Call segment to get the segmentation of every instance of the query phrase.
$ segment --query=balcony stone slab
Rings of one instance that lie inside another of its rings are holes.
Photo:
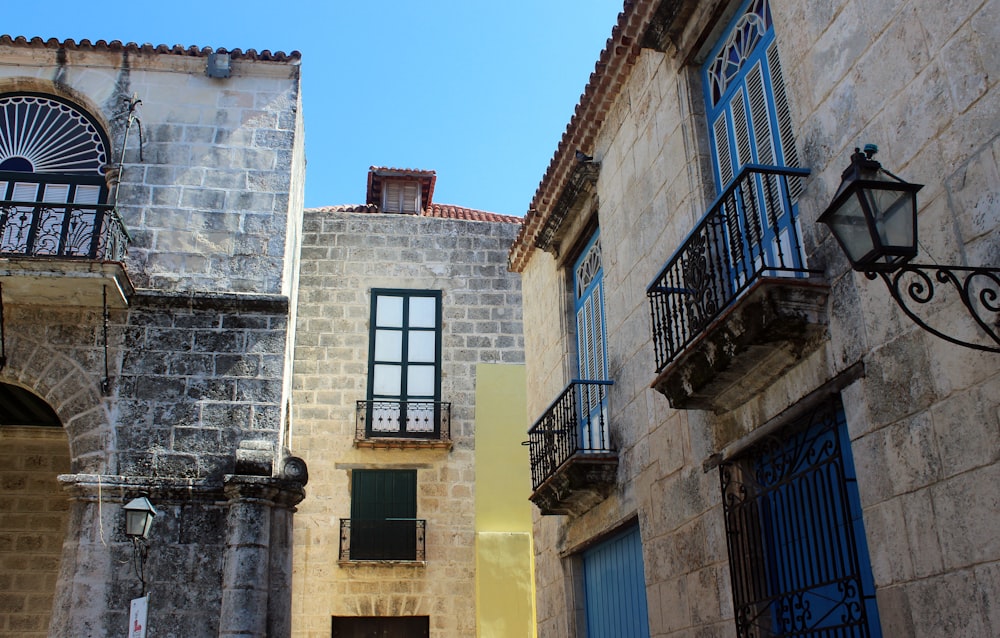
[[[609,496],[615,490],[618,464],[618,457],[616,453],[604,453],[578,452],[569,458],[531,494],[530,499],[539,509],[542,515],[580,515],[596,505]]]
[[[829,287],[818,279],[769,277],[760,279],[704,330],[701,335],[658,375],[650,386],[664,395],[674,409],[697,409],[727,412],[741,405],[768,386],[807,355],[817,349],[828,338],[826,306]]]
[[[0,258],[0,283],[4,303],[67,306],[102,307],[104,298],[104,291],[107,290],[107,305],[111,308],[126,308],[135,290],[122,263],[75,258],[71,259],[36,257],[19,258]]]

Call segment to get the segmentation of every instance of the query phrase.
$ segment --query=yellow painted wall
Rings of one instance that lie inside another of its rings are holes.
[[[535,617],[531,505],[527,498],[531,492],[528,447],[520,445],[527,435],[525,370],[523,365],[477,364],[476,369],[475,459],[476,467],[475,494],[477,634],[481,638],[531,638],[535,636]]]

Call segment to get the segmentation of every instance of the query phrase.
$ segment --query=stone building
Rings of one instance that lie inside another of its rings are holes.
[[[294,373],[292,442],[310,467],[309,498],[300,505],[294,522],[293,635],[305,638],[336,636],[528,637],[534,635],[528,466],[523,430],[525,407],[520,281],[505,265],[521,219],[434,202],[435,172],[372,167],[368,175],[366,204],[305,210]]]
[[[100,637],[126,634],[131,601],[147,590],[150,636],[282,636],[290,632],[291,520],[294,505],[303,497],[304,465],[285,452],[304,171],[298,54],[13,38],[0,36],[0,407],[2,451],[0,513],[0,634],[21,636]],[[122,505],[145,495],[157,510],[147,545],[125,535]]]
[[[1000,115],[996,49],[1000,28],[997,3],[984,0],[808,3],[785,0],[633,0],[624,7],[531,205],[509,260],[522,277],[533,490],[539,636],[984,636],[1000,634],[1000,425],[1000,357],[996,332],[997,277],[973,277],[971,313],[939,270],[874,262],[871,278],[853,270],[827,227],[816,222],[835,198],[845,168],[853,162],[873,173],[876,167],[856,148],[875,143],[883,166],[901,179],[924,184],[918,195],[919,263],[1000,267]],[[957,345],[918,324],[972,345]],[[900,184],[882,171],[881,186]]]

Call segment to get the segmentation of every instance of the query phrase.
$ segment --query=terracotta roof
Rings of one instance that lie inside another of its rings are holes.
[[[505,215],[446,204],[433,203],[419,215],[411,216],[429,217],[475,221],[511,223],[520,223],[524,220],[520,217]],[[306,213],[371,213],[376,214],[380,212],[378,206],[373,204],[359,204],[355,205],[337,205],[304,209]]]
[[[552,208],[556,203],[576,163],[575,154],[576,149],[592,156],[594,143],[601,126],[640,52],[640,41],[657,10],[661,0],[625,0],[623,9],[599,58],[547,169],[533,198],[521,229],[511,249],[508,260],[510,269],[521,272],[535,247],[535,240]]]
[[[0,45],[10,45],[34,48],[103,51],[121,51],[166,54],[197,57],[204,57],[212,53],[229,53],[233,59],[272,61],[284,61],[301,59],[301,54],[298,50],[287,54],[280,51],[273,52],[265,49],[259,52],[253,48],[243,52],[240,48],[233,49],[175,45],[171,46],[163,44],[155,45],[149,43],[139,44],[133,42],[123,43],[117,39],[112,41],[98,40],[92,43],[88,38],[77,42],[72,39],[60,40],[53,38],[45,40],[37,36],[29,39],[23,36],[0,35]]]
[[[523,220],[519,217],[499,214],[472,209],[446,204],[432,203],[422,214],[422,216],[475,221],[482,221],[516,223],[520,224]]]

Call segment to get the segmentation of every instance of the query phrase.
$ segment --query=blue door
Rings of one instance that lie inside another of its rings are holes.
[[[641,539],[638,525],[588,550],[583,555],[585,584],[587,632],[588,638],[649,638],[649,630]]]

